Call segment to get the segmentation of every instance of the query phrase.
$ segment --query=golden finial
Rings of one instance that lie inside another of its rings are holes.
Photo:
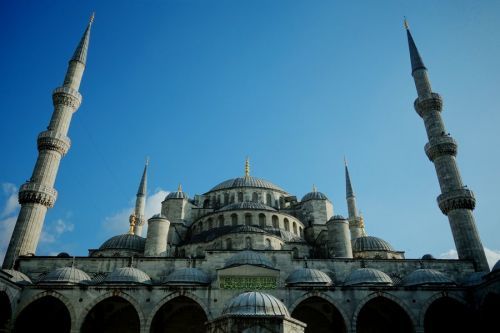
[[[404,20],[403,24],[405,29],[407,30],[409,29],[409,25],[407,20],[405,16],[404,15]]]
[[[313,184],[312,189],[313,192],[317,192],[317,188],[315,184]]]
[[[148,166],[150,161],[150,160],[149,156],[146,156],[145,165]]]
[[[92,24],[94,21],[95,16],[95,12],[92,12],[89,22],[89,24]]]
[[[178,186],[177,192],[182,192],[182,185],[180,182]]]
[[[136,222],[136,218],[135,213],[132,213],[129,218],[130,227],[128,232],[131,236],[132,235],[134,234],[134,230]]]
[[[245,163],[245,177],[249,177],[250,175],[250,166],[249,157],[247,157]]]

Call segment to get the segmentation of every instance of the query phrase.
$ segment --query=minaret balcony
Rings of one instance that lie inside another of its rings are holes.
[[[19,204],[32,203],[36,203],[41,204],[49,208],[52,208],[57,198],[57,191],[53,188],[40,184],[31,182],[27,182],[20,187],[19,194]]]
[[[52,94],[53,99],[53,103],[55,107],[62,105],[70,107],[76,110],[80,106],[82,99],[81,94],[76,90],[69,87],[59,87],[54,90]]]
[[[445,155],[449,155],[456,156],[457,152],[457,144],[455,140],[450,136],[443,134],[443,136],[441,137],[431,139],[424,147],[426,154],[430,161],[434,161],[437,157]]]
[[[432,93],[430,97],[426,98],[417,98],[414,103],[414,107],[419,116],[423,117],[424,114],[430,111],[436,111],[440,112],[442,109],[443,105],[443,101],[440,95],[436,93]]]
[[[465,209],[474,210],[475,206],[476,199],[475,201],[474,193],[470,190],[464,188],[456,190],[450,191],[442,194],[437,197],[437,200],[439,207],[443,213],[443,214],[447,215],[449,211],[457,209]]]
[[[44,150],[51,150],[59,152],[61,155],[65,155],[69,149],[71,144],[70,138],[62,134],[55,131],[47,130],[48,131],[41,132],[38,136],[37,141],[38,149],[39,151]]]

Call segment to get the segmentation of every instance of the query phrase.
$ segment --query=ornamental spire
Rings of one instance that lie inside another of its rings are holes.
[[[182,185],[180,182],[178,186],[177,192],[182,192],[183,190],[182,189]]]
[[[138,196],[142,196],[146,195],[147,187],[147,170],[149,163],[149,156],[146,160],[144,169],[143,173],[138,190],[137,195]]]
[[[353,197],[355,196],[354,193],[351,182],[348,168],[347,161],[344,156],[345,173],[346,183],[346,198]]]
[[[407,33],[408,44],[409,46],[410,57],[412,69],[412,73],[417,70],[420,69],[425,69],[426,71],[426,68],[421,57],[413,39],[413,38],[409,29],[408,21],[404,17],[404,23],[403,23]]]
[[[249,157],[247,157],[245,163],[245,177],[249,177],[250,175],[250,164]]]
[[[70,61],[77,61],[85,65],[86,61],[89,43],[90,37],[91,26],[92,26],[95,16],[95,12],[93,12],[89,20],[89,22],[85,31],[72,57]]]

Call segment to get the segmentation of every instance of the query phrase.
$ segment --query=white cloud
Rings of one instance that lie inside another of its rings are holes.
[[[500,250],[494,250],[484,247],[486,248],[484,248],[487,260],[490,268],[492,268],[499,259],[500,261]],[[456,250],[455,249],[451,249],[446,252],[442,253],[438,256],[442,259],[456,259],[458,258],[458,254]]]
[[[103,231],[106,236],[112,236],[127,233],[129,226],[129,215],[134,211],[135,200],[131,200],[132,204],[129,206],[120,210],[113,215],[106,217],[103,222],[102,227]],[[150,218],[154,214],[160,213],[161,209],[161,203],[169,192],[167,192],[161,189],[157,189],[154,193],[146,198],[146,202],[145,213],[146,219]],[[147,223],[145,223],[142,233],[143,238],[147,232]]]
[[[17,213],[20,206],[19,205],[17,199],[18,188],[14,184],[6,182],[1,184],[3,195],[6,198],[0,210],[0,254],[0,261],[3,262],[8,245],[17,219]]]
[[[16,216],[13,216],[0,220],[0,262],[3,262],[5,255],[15,224],[17,218]]]
[[[74,225],[62,219],[58,219],[52,222],[48,222],[44,228],[40,237],[40,244],[49,244],[54,243],[65,233],[74,231]]]
[[[10,183],[4,183],[2,184],[2,188],[4,195],[8,197],[7,198],[5,202],[5,204],[0,215],[0,217],[4,217],[8,216],[17,211],[18,208],[20,207],[17,196],[18,190],[16,186],[14,184]]]

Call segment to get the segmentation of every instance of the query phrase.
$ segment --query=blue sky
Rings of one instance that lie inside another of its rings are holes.
[[[210,1],[21,1],[0,3],[1,41],[0,66],[0,132],[4,157],[0,167],[1,194],[0,199],[0,255],[3,255],[16,214],[15,191],[30,176],[36,157],[36,135],[47,126],[52,110],[51,91],[62,83],[66,66],[92,12],[96,11],[87,66],[81,89],[84,100],[69,129],[73,147],[62,161],[56,184],[59,195],[56,207],[48,212],[38,255],[68,252],[73,255],[87,255],[87,249],[98,247],[107,237],[125,232],[146,155],[150,157],[148,214],[156,213],[166,191],[176,190],[179,181],[188,194],[204,193],[221,181],[243,175],[244,157],[251,156],[252,175],[269,180],[301,198],[314,184],[332,200],[337,214],[346,214],[343,156],[347,157],[359,206],[365,217],[368,234],[384,238],[412,259],[428,253],[440,256],[455,248],[446,216],[441,214],[434,199],[440,193],[435,173],[423,150],[426,139],[423,123],[412,108],[416,94],[410,72],[407,42],[401,19],[406,15],[435,89],[445,100],[444,117],[448,130],[459,143],[458,161],[465,184],[475,191],[478,203],[475,213],[481,238],[492,257],[500,255],[500,216],[498,212],[500,181],[499,133],[500,41],[499,2],[495,1]]]

